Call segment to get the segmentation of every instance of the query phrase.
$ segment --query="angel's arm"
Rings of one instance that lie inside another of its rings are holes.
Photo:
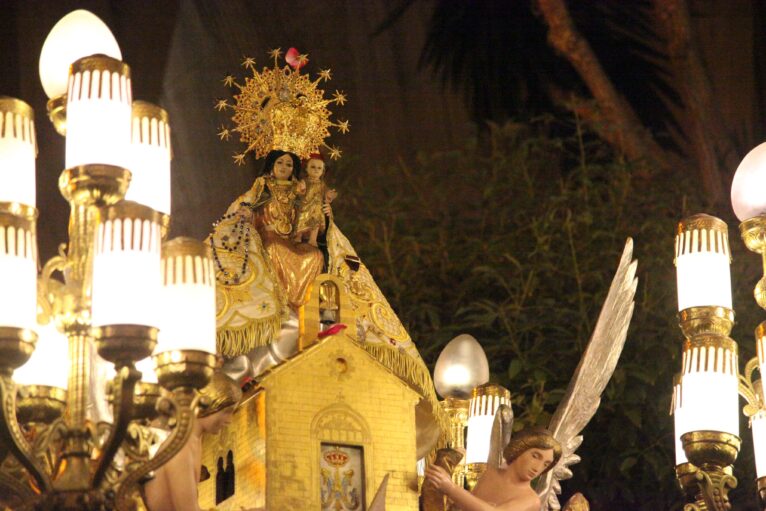
[[[426,471],[426,480],[451,499],[460,511],[535,511],[539,508],[540,504],[539,498],[533,493],[496,506],[488,503],[455,484],[445,470],[435,465],[430,465]]]

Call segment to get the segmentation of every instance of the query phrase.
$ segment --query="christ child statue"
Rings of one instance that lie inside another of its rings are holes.
[[[300,243],[306,241],[313,246],[317,247],[317,236],[325,230],[325,205],[329,205],[337,196],[337,192],[327,187],[323,179],[325,171],[325,162],[320,154],[314,153],[309,158],[305,165],[307,177],[300,182],[305,183],[305,192],[298,203],[293,242]]]
[[[447,472],[440,467],[432,465],[426,470],[426,480],[453,501],[457,509],[464,511],[539,511],[541,503],[539,497],[531,486],[532,480],[552,469],[561,457],[561,446],[549,432],[541,428],[527,428],[515,434],[503,451],[504,465],[497,468],[488,466],[471,493],[456,485]]]

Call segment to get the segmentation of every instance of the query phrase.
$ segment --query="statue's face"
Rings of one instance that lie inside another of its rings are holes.
[[[204,418],[209,420],[204,429],[206,433],[212,434],[216,434],[218,433],[232,422],[235,409],[232,405],[211,415]]]
[[[306,166],[306,170],[309,177],[316,179],[321,178],[324,172],[325,165],[323,161],[316,159],[310,159]]]
[[[289,179],[292,174],[293,170],[293,162],[292,157],[288,154],[284,154],[275,160],[272,171],[273,175],[278,179],[284,180]]]
[[[553,449],[548,449],[530,448],[519,456],[511,463],[510,468],[515,471],[521,480],[527,481],[531,481],[542,473],[546,469],[550,466],[553,461],[554,457]]]

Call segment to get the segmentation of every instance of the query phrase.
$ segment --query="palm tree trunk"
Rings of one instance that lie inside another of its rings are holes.
[[[723,120],[713,99],[712,86],[698,50],[693,40],[689,11],[685,0],[655,0],[655,12],[660,28],[664,30],[667,41],[668,52],[674,73],[674,82],[684,104],[684,118],[681,123],[689,144],[689,155],[695,159],[705,190],[715,203],[723,203],[726,198],[724,172],[722,164],[733,172],[738,163],[735,149],[730,136],[725,129]]]

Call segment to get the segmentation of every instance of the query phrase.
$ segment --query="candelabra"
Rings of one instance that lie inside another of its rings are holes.
[[[50,33],[41,53],[41,80],[50,98],[49,115],[59,133],[66,134],[66,167],[59,180],[60,191],[71,207],[67,244],[37,272],[35,177],[36,142],[33,109],[18,99],[0,97],[0,282],[0,449],[8,455],[0,467],[0,500],[15,509],[76,510],[130,509],[139,484],[180,450],[190,435],[198,400],[197,390],[207,384],[215,365],[215,276],[212,261],[203,243],[183,237],[162,244],[169,222],[170,129],[166,112],[153,104],[132,101],[130,70],[120,59],[119,47],[105,24],[87,11],[75,11],[61,20]],[[148,421],[161,417],[172,426],[168,437],[152,457]],[[103,377],[113,366],[113,380]]]
[[[737,343],[729,337],[734,320],[730,279],[730,255],[727,226],[722,220],[706,215],[695,215],[680,222],[677,229],[675,259],[677,274],[679,322],[685,338],[683,345],[682,372],[675,380],[672,412],[675,416],[676,456],[676,475],[688,501],[685,511],[706,510],[722,511],[731,508],[727,492],[738,484],[731,471],[740,448],[738,412],[738,394],[745,399],[744,413],[750,420],[754,442],[758,490],[761,507],[766,509],[766,412],[761,381],[752,379],[756,368],[763,374],[766,369],[766,321],[755,329],[757,356],[746,363],[744,373],[739,372]],[[755,287],[754,296],[759,306],[766,308],[766,198],[762,193],[766,179],[766,143],[748,153],[737,170],[732,185],[732,205],[739,219],[741,236],[748,249],[761,255],[764,265],[764,276]]]
[[[510,392],[501,386],[486,382],[489,378],[489,370],[487,358],[479,343],[472,336],[463,334],[450,341],[441,352],[437,360],[434,372],[434,383],[439,394],[445,398],[442,404],[450,419],[451,426],[447,446],[458,451],[465,451],[465,455],[452,474],[454,482],[462,487],[466,482],[471,489],[486,468],[486,463],[489,453],[489,441],[495,414],[501,403],[510,406]]]

